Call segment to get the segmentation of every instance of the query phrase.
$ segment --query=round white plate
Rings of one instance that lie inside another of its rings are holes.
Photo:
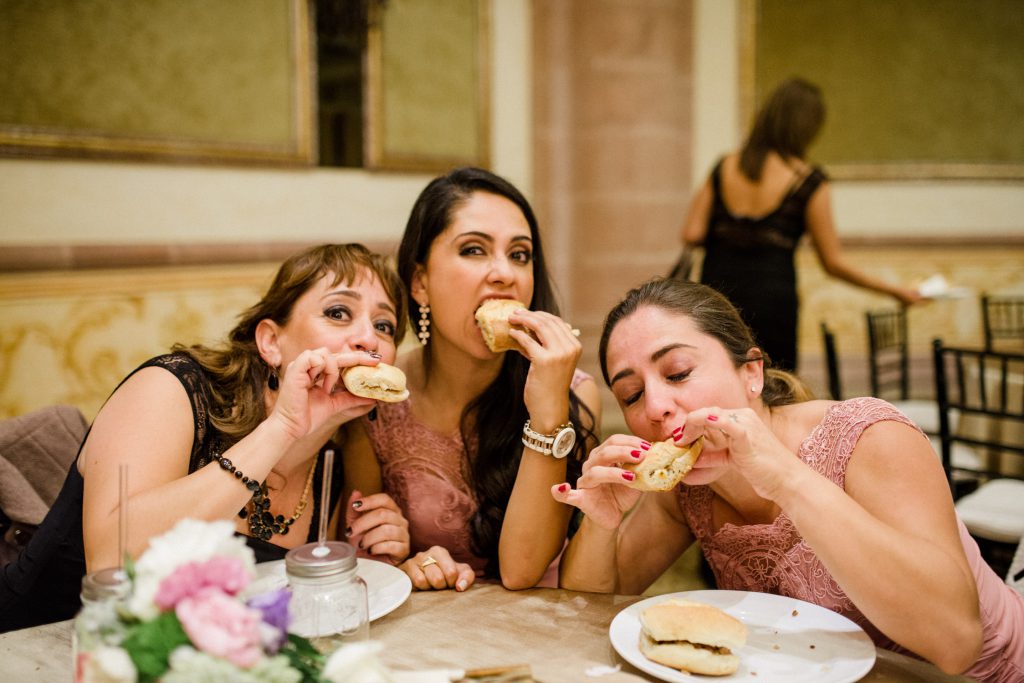
[[[403,571],[387,563],[363,558],[357,558],[357,572],[367,585],[369,610],[369,619],[373,621],[391,612],[405,602],[412,590],[411,580]],[[245,591],[250,594],[287,587],[287,578],[284,560],[278,560],[255,565],[257,577]]]
[[[613,647],[628,663],[661,680],[673,683],[694,683],[694,676],[656,663],[646,658],[639,650],[640,612],[653,605],[676,597],[712,605],[739,619],[748,627],[747,644],[737,652],[741,662],[737,671],[730,676],[708,677],[710,681],[784,681],[791,683],[845,683],[859,680],[870,671],[875,662],[876,652],[874,644],[859,626],[845,617],[822,607],[796,599],[763,593],[721,590],[703,590],[660,595],[637,602],[618,613],[610,625],[609,634]]]

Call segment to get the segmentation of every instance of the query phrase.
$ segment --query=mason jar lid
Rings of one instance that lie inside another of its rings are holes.
[[[339,541],[328,541],[321,545],[317,543],[308,543],[288,551],[285,557],[286,572],[290,575],[309,578],[329,576],[355,570],[357,566],[356,551],[352,545]]]
[[[100,600],[108,598],[118,598],[125,597],[128,593],[131,586],[126,573],[122,568],[113,567],[96,571],[83,576],[81,584],[81,599],[86,600]]]

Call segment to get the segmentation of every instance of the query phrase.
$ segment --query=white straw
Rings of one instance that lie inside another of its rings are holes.
[[[320,512],[318,534],[318,547],[312,551],[315,556],[322,556],[328,554],[329,550],[326,546],[327,529],[330,513],[330,489],[333,470],[334,450],[329,448],[325,453],[324,467],[322,479],[320,506]]]

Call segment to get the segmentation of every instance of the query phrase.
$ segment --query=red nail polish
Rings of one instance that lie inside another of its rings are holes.
[[[622,477],[626,480],[628,481],[632,481],[636,478],[634,473],[629,471],[626,471],[622,473]]]
[[[673,440],[676,441],[682,439],[682,432],[673,435]]]
[[[569,489],[569,485],[564,483],[559,485],[557,490],[561,493],[566,493]]]
[[[639,450],[632,450],[630,453],[631,456],[635,458],[640,458],[641,454]]]
[[[673,434],[681,432],[683,429],[683,427],[678,427],[672,431]]]
[[[717,415],[712,414],[707,416],[707,420],[713,422],[718,420],[719,419]]]
[[[647,441],[643,441],[641,445],[641,446],[644,450],[648,450],[651,448],[651,444]]]

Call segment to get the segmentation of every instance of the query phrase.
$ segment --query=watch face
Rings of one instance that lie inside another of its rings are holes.
[[[571,450],[575,443],[576,437],[575,430],[571,427],[567,427],[559,432],[555,437],[552,447],[552,454],[557,458],[565,458]]]

